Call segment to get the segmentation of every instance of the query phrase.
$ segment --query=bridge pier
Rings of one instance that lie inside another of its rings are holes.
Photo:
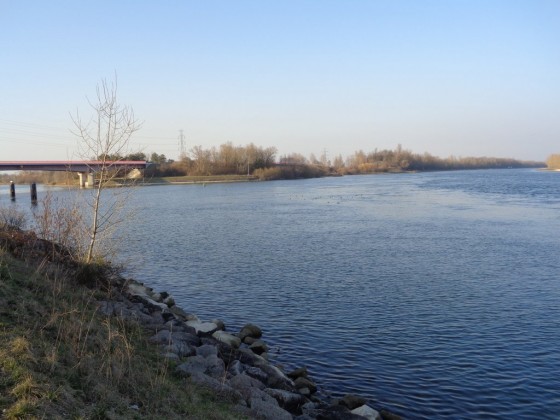
[[[92,188],[94,185],[94,177],[92,172],[88,172],[86,173],[82,172],[78,172],[80,189],[81,188]]]
[[[36,205],[38,201],[37,192],[37,187],[35,182],[34,182],[30,185],[31,203]]]
[[[12,201],[15,201],[16,198],[15,185],[13,181],[10,181],[10,197]]]

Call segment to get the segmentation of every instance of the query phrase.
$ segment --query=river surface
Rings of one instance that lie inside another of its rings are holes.
[[[136,215],[125,228],[131,234],[119,254],[127,266],[127,274],[154,287],[171,293],[181,307],[205,320],[220,317],[233,332],[249,321],[262,327],[273,360],[288,370],[305,364],[323,392],[338,396],[349,392],[366,396],[373,407],[384,407],[410,418],[560,418],[560,173],[514,169],[379,175],[252,183],[146,187],[135,190],[132,200]]]

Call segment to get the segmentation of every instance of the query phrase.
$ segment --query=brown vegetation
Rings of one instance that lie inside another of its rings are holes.
[[[548,157],[548,158],[546,162],[547,166],[548,169],[555,170],[559,170],[560,168],[560,154],[553,154]]]
[[[147,332],[138,323],[102,314],[98,311],[96,301],[108,299],[118,293],[110,281],[114,274],[110,266],[91,266],[74,260],[66,248],[40,238],[33,233],[22,231],[23,218],[9,211],[0,218],[0,417],[8,419],[30,418],[105,418],[228,419],[237,417],[228,406],[213,395],[172,374],[173,367],[148,340]]]

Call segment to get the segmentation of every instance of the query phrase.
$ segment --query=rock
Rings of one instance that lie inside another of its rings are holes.
[[[222,320],[218,319],[214,319],[209,322],[215,323],[220,331],[225,331],[226,327],[225,328],[225,324]]]
[[[198,355],[187,358],[184,363],[183,363],[176,368],[176,372],[181,376],[192,376],[197,373],[201,373],[216,379],[221,379],[225,377],[225,367],[223,361],[215,355],[204,357]]]
[[[158,302],[153,298],[154,294],[152,293],[151,289],[137,283],[130,283],[128,286],[127,291],[132,300],[136,300],[142,303],[151,309],[158,309],[162,311],[168,311],[168,307],[165,303]]]
[[[228,345],[233,348],[239,348],[241,344],[241,340],[240,338],[233,335],[225,332],[221,330],[218,330],[212,334],[212,337],[219,341]]]
[[[242,363],[238,360],[233,360],[227,367],[227,371],[230,375],[235,376],[239,375],[243,373],[243,367]]]
[[[194,320],[186,321],[186,325],[191,327],[195,329],[197,335],[200,336],[208,336],[213,334],[218,328],[216,324],[209,322],[202,322]]]
[[[274,366],[263,360],[256,363],[255,366],[262,370],[262,371],[268,375],[266,383],[270,388],[275,388],[293,392],[297,391],[292,380],[287,377],[280,369]]]
[[[217,356],[218,352],[216,347],[211,345],[206,344],[196,348],[196,354],[198,355],[206,358],[210,356]]]
[[[339,400],[339,405],[342,405],[346,407],[351,410],[357,408],[366,404],[366,399],[362,397],[354,395],[348,394]]]
[[[166,330],[161,330],[151,337],[149,339],[150,342],[158,344],[168,344],[172,343],[171,335],[170,331],[165,329]]]
[[[263,341],[259,339],[258,339],[252,343],[249,347],[250,350],[259,355],[260,355],[268,351],[268,347],[266,343]]]
[[[256,379],[264,383],[265,385],[268,381],[268,375],[264,371],[257,367],[251,366],[249,366],[245,368],[245,373],[251,377]]]
[[[155,324],[159,324],[163,325],[166,321],[162,315],[162,312],[160,311],[154,311],[151,316],[152,316],[152,322]]]
[[[198,346],[200,343],[200,339],[195,335],[185,332],[175,332],[171,333],[168,329],[162,329],[156,333],[156,334],[149,338],[149,341],[156,344],[162,344],[170,346],[174,344],[184,344],[192,346]]]
[[[169,311],[175,315],[178,318],[182,320],[188,320],[188,318],[189,314],[187,313],[181,308],[177,306],[173,306],[169,308]]]
[[[326,408],[320,410],[316,417],[317,420],[365,420],[362,416],[355,414],[351,413],[347,407],[340,405],[336,405],[334,406],[330,406]]]
[[[302,368],[298,368],[288,373],[287,374],[288,377],[294,380],[299,377],[302,377],[307,378],[308,376],[308,372],[306,367],[300,367]]]
[[[225,365],[222,359],[221,359],[215,355],[211,355],[206,358],[207,364],[207,368],[205,374],[217,379],[221,379],[221,380],[225,381],[226,376],[225,371]]]
[[[265,390],[265,385],[260,381],[256,379],[245,374],[241,374],[230,378],[227,382],[227,384],[234,389],[236,389],[244,398],[247,401],[255,395],[252,390],[253,388],[261,390]]]
[[[174,298],[171,296],[169,296],[163,299],[163,303],[167,305],[169,308],[175,306],[176,304]]]
[[[306,387],[301,387],[303,388],[297,388],[298,393],[299,393],[304,396],[308,398],[312,395],[312,393],[310,389]]]
[[[188,332],[176,331],[178,332],[173,332],[171,333],[172,343],[181,342],[188,344],[192,346],[199,346],[201,341],[198,337],[198,336],[189,332]]]
[[[267,388],[263,391],[275,398],[280,406],[281,407],[290,412],[296,414],[302,414],[302,410],[301,408],[307,401],[305,397],[300,394],[295,393],[283,390]]]
[[[176,372],[181,376],[191,376],[196,373],[206,373],[206,362],[204,357],[200,356],[192,356],[187,358],[185,362],[176,367]]]
[[[401,420],[401,416],[400,416],[389,411],[385,409],[383,409],[380,411],[380,415],[383,420]]]
[[[237,354],[237,357],[242,363],[253,366],[259,363],[266,363],[266,361],[261,357],[250,350],[245,348],[240,348]]]
[[[252,395],[247,401],[249,406],[254,414],[250,417],[271,420],[292,420],[292,415],[285,410],[279,407],[278,402],[272,397],[263,391],[256,388],[250,388]]]
[[[179,358],[193,356],[196,354],[196,347],[190,345],[184,342],[174,342],[170,344],[163,344],[162,347],[164,353],[172,353],[176,354]]]
[[[295,387],[299,390],[304,388],[308,388],[311,394],[312,393],[316,393],[317,391],[317,385],[307,378],[303,377],[298,377],[294,382]]]
[[[238,335],[241,340],[243,341],[245,337],[250,337],[258,339],[262,336],[262,330],[257,326],[253,324],[246,324],[241,330]]]
[[[359,407],[352,410],[351,409],[351,413],[359,415],[369,420],[381,420],[381,416],[380,416],[379,412],[378,412],[372,408],[366,405],[363,405]]]
[[[230,402],[237,402],[243,399],[242,395],[236,390],[221,381],[204,374],[200,373],[194,373],[190,378],[191,382],[209,389],[218,396],[222,399],[225,399]]]
[[[250,345],[259,340],[259,339],[247,336],[242,339],[243,343]]]

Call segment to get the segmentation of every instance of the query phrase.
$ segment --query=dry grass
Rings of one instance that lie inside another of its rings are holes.
[[[76,268],[59,261],[50,261],[18,245],[17,259],[5,246],[0,253],[0,417],[8,419],[30,418],[121,419],[159,418],[166,419],[182,418],[223,419],[237,418],[231,407],[220,401],[212,394],[196,388],[171,374],[174,366],[160,356],[156,348],[148,343],[146,332],[137,324],[99,314],[95,299],[107,297],[107,290],[91,287],[104,281],[89,283],[89,287],[76,281]],[[29,235],[30,242],[36,236]]]

